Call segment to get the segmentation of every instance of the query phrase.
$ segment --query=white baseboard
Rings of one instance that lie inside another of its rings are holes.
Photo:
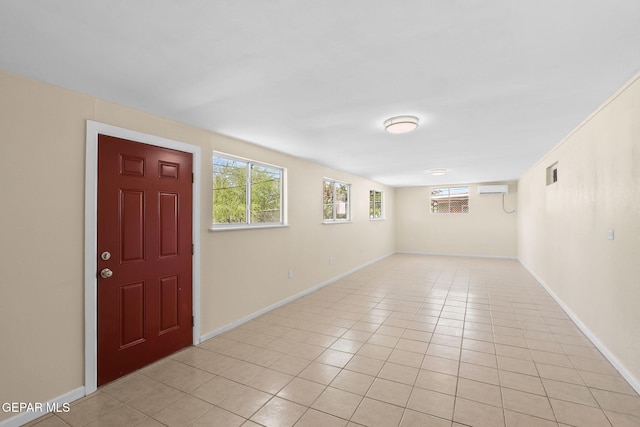
[[[240,319],[199,337],[201,342],[207,340],[247,322],[266,313],[318,290],[347,276],[355,272],[382,260],[394,254],[393,252],[392,252],[347,271],[330,279],[289,297],[269,306],[259,310]]]
[[[504,256],[496,255],[474,254],[450,253],[431,252],[413,251],[397,251],[394,253],[401,254],[429,255],[432,256],[440,256],[463,257],[486,258],[503,259],[519,259],[515,256]]]
[[[0,427],[16,427],[21,426],[38,418],[43,416],[52,411],[45,409],[53,407],[62,408],[64,404],[68,404],[85,396],[85,387],[82,386],[46,402],[39,403],[43,410],[35,411],[29,411],[20,413],[10,418],[0,422]],[[36,404],[36,402],[22,402],[25,403]]]
[[[631,373],[617,358],[597,337],[580,319],[553,291],[531,268],[518,258],[520,263],[552,297],[577,326],[623,377],[636,392],[640,393],[640,380]]]
[[[341,274],[333,278],[283,300],[240,319],[225,326],[200,337],[201,342],[235,327],[244,323],[272,310],[313,292],[321,288],[337,281],[357,271],[392,255],[393,252],[387,254]],[[30,422],[49,413],[45,408],[55,407],[62,408],[64,404],[68,404],[86,395],[86,388],[83,386],[70,391],[47,402],[41,402],[42,411],[30,411],[19,413],[10,418],[0,421],[0,427],[18,427]],[[36,402],[25,402],[34,404]]]

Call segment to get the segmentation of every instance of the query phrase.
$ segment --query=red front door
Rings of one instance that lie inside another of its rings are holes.
[[[97,276],[97,328],[98,342],[97,355],[98,385],[104,384],[192,344],[192,154],[102,135],[98,136]]]

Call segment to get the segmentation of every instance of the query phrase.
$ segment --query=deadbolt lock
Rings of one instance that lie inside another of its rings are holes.
[[[103,251],[100,256],[102,260],[106,261],[110,259],[111,257],[111,256],[110,252],[106,251]]]

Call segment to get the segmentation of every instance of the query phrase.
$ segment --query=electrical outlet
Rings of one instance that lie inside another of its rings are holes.
[[[293,279],[294,275],[294,271],[293,269],[289,269],[288,272],[288,279]]]
[[[329,265],[333,265],[333,257],[329,257],[329,262],[328,260]]]
[[[607,239],[610,240],[614,240],[614,231],[613,229],[609,229],[608,231],[607,229]]]

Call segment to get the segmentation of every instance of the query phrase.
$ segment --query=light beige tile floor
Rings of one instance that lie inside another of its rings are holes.
[[[640,426],[640,398],[535,280],[514,260],[410,255],[398,253],[322,289],[268,313],[194,347],[190,347],[141,370],[100,388],[97,392],[72,404],[71,412],[45,416],[31,424],[39,426],[260,426],[468,426]]]

